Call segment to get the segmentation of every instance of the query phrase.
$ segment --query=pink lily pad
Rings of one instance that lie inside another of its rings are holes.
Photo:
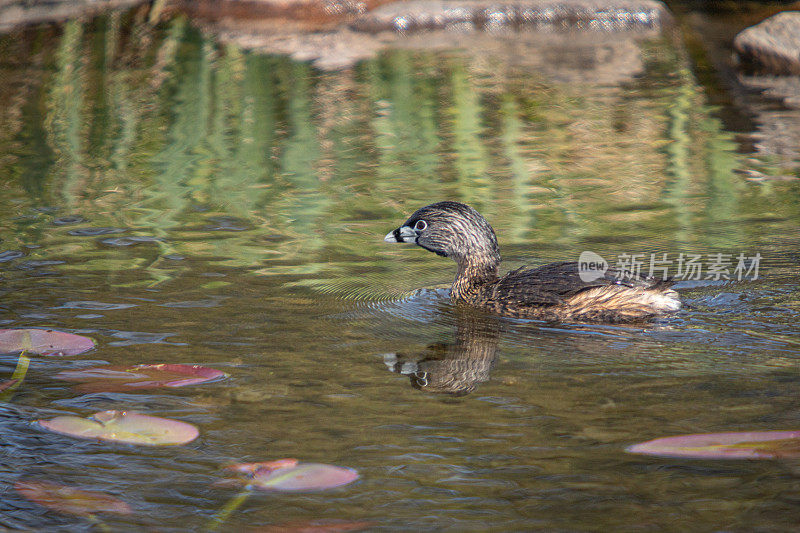
[[[114,392],[167,387],[180,387],[198,384],[218,379],[224,377],[225,373],[215,369],[197,365],[175,364],[141,364],[132,366],[107,366],[65,371],[55,374],[55,378],[68,381],[83,382],[74,388],[81,392]]]
[[[131,514],[132,511],[128,504],[112,496],[100,492],[83,490],[73,487],[47,481],[21,481],[15,482],[15,488],[23,497],[40,505],[59,512],[82,516],[87,516],[100,512],[123,514]]]
[[[228,466],[224,469],[243,474],[249,477],[253,477],[258,473],[266,473],[281,468],[289,468],[297,466],[299,462],[297,459],[291,458],[286,458],[272,461],[251,463],[241,463]]]
[[[143,445],[161,446],[166,445],[180,445],[193,441],[199,434],[198,429],[193,425],[180,421],[140,414],[132,412],[110,410],[96,413],[88,418],[83,418],[76,416],[59,416],[50,420],[41,420],[37,421],[40,426],[54,432],[78,438]]]
[[[245,475],[239,480],[241,484],[262,490],[290,492],[313,491],[328,489],[346,485],[358,479],[359,475],[354,469],[325,464],[311,463],[300,463],[295,459],[282,459],[277,461],[235,464],[226,468]]]
[[[800,431],[761,431],[759,432],[739,432],[695,434],[661,438],[630,446],[625,450],[631,453],[670,457],[680,457],[704,459],[767,459],[800,457]]]
[[[94,341],[90,338],[78,335],[54,330],[34,329],[1,329],[0,334],[0,353],[14,353],[23,351],[48,356],[71,356],[80,354],[92,349],[95,345]]]

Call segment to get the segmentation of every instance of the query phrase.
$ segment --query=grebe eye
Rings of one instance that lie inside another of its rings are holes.
[[[423,220],[418,220],[413,228],[417,231],[422,231],[426,229],[427,227],[427,223]]]

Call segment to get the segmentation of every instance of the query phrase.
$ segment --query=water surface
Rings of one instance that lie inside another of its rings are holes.
[[[371,523],[368,529],[473,531],[662,529],[783,531],[800,519],[796,469],[789,463],[668,460],[626,455],[625,446],[652,438],[680,433],[798,428],[800,338],[798,277],[798,182],[785,164],[751,155],[720,120],[673,42],[660,38],[641,44],[641,70],[607,84],[555,80],[495,56],[453,52],[390,51],[347,72],[321,73],[302,63],[217,44],[178,18],[152,30],[122,14],[93,21],[28,29],[0,39],[0,181],[1,326],[56,328],[95,337],[98,349],[74,358],[34,358],[26,383],[2,410],[3,455],[1,524],[10,528],[92,529],[90,522],[51,513],[16,496],[11,487],[18,477],[38,477],[116,494],[137,509],[135,517],[106,519],[115,530],[154,527],[164,531],[200,528],[235,493],[211,486],[225,463],[290,458],[355,467],[363,478],[353,486],[313,495],[255,494],[229,521],[230,529],[331,518]],[[687,309],[651,326],[558,325],[495,318],[454,307],[446,296],[455,265],[420,249],[385,245],[381,238],[420,206],[441,198],[468,202],[485,214],[497,231],[507,268],[576,258],[586,249],[612,260],[622,254],[761,254],[759,278],[739,281],[685,280],[678,284]],[[181,448],[149,449],[77,441],[37,430],[31,420],[114,408],[175,418],[199,425],[201,438]],[[113,364],[176,362],[205,364],[229,372],[230,379],[205,386],[156,392],[77,394],[53,373],[107,362]],[[16,356],[0,358],[1,370],[12,371]],[[750,168],[769,179],[746,180]]]

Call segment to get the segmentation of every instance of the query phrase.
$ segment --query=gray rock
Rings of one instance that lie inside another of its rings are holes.
[[[663,2],[652,0],[447,0],[413,0],[404,2],[395,2],[378,7],[359,17],[352,25],[354,30],[375,32],[393,30],[405,32],[423,29],[462,28],[492,29],[498,27],[522,27],[569,30],[582,29],[609,31],[630,30],[639,28],[654,29],[670,24],[673,19]]]
[[[763,21],[757,25],[746,29],[737,35],[734,41],[734,48],[742,64],[755,67],[760,70],[778,74],[800,74],[800,11],[791,11],[777,14]]]

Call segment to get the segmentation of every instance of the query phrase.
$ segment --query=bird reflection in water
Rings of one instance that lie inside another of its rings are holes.
[[[465,306],[458,306],[453,310],[456,321],[456,341],[452,344],[431,344],[423,353],[415,354],[392,353],[384,355],[384,362],[391,371],[409,376],[412,386],[423,391],[456,395],[465,395],[474,391],[480,384],[489,380],[491,369],[497,357],[498,343],[502,320]]]

